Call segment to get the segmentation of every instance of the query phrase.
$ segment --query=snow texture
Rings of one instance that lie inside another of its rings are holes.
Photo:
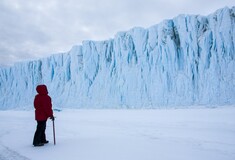
[[[118,32],[113,39],[102,41],[84,41],[82,45],[75,46],[67,53],[53,55],[47,58],[28,62],[20,63],[8,68],[0,68],[0,109],[15,108],[19,107],[24,108],[28,108],[32,107],[33,99],[36,93],[35,88],[38,84],[46,84],[53,101],[54,107],[59,108],[77,106],[80,108],[151,108],[196,105],[222,105],[235,104],[235,7],[229,8],[225,7],[208,16],[192,15],[180,15],[172,19],[164,21],[147,29],[141,28],[134,28],[126,32]]]
[[[220,107],[211,109],[207,108],[173,109],[159,109],[117,110],[113,109],[109,110],[104,109],[100,110],[89,109],[64,109],[60,112],[55,112],[56,118],[55,122],[56,132],[56,146],[53,145],[53,134],[52,123],[49,119],[47,122],[46,136],[50,143],[42,147],[33,147],[32,143],[34,134],[36,127],[36,121],[34,121],[34,111],[0,111],[0,160],[85,160],[235,160],[235,106],[231,107],[220,106]]]
[[[27,158],[26,157],[22,156],[18,153],[4,146],[0,145],[0,160],[31,160]]]

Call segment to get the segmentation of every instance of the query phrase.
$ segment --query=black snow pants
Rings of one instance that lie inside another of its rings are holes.
[[[37,128],[35,134],[34,133],[33,145],[38,145],[38,144],[46,142],[46,137],[45,133],[46,127],[46,120],[44,121],[37,121]]]

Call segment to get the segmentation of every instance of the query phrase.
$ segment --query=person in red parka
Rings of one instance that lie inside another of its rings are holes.
[[[37,127],[36,131],[34,135],[33,144],[35,146],[42,146],[47,143],[50,142],[46,140],[45,129],[46,131],[46,122],[48,118],[54,120],[54,118],[52,108],[51,98],[48,94],[47,88],[46,85],[38,85],[36,88],[37,93],[38,93],[35,97],[34,101],[35,115],[35,119],[37,122]]]

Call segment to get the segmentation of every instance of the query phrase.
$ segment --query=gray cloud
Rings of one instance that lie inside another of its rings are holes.
[[[119,31],[124,31],[136,26],[147,27],[158,23],[165,19],[169,19],[183,13],[188,14],[197,14],[206,15],[213,12],[217,9],[227,6],[231,7],[234,3],[234,0],[207,0],[209,1],[201,0],[116,0],[65,0],[67,1],[61,0],[32,0],[28,1],[22,0],[0,0],[0,65],[11,65],[16,62],[21,61],[35,59],[42,57],[48,56],[53,53],[64,52],[68,51],[74,45],[81,44],[83,40],[102,40],[112,38]]]

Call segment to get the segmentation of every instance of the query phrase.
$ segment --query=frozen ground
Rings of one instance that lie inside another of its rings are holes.
[[[0,160],[90,160],[235,160],[235,107],[221,107],[223,108],[201,109],[190,109],[134,110],[64,110],[61,112],[56,112],[56,131],[57,145],[53,146],[52,127],[52,121],[47,121],[47,138],[51,143],[41,147],[33,147],[32,144],[33,135],[35,130],[36,124],[34,120],[34,111],[0,111]]]

